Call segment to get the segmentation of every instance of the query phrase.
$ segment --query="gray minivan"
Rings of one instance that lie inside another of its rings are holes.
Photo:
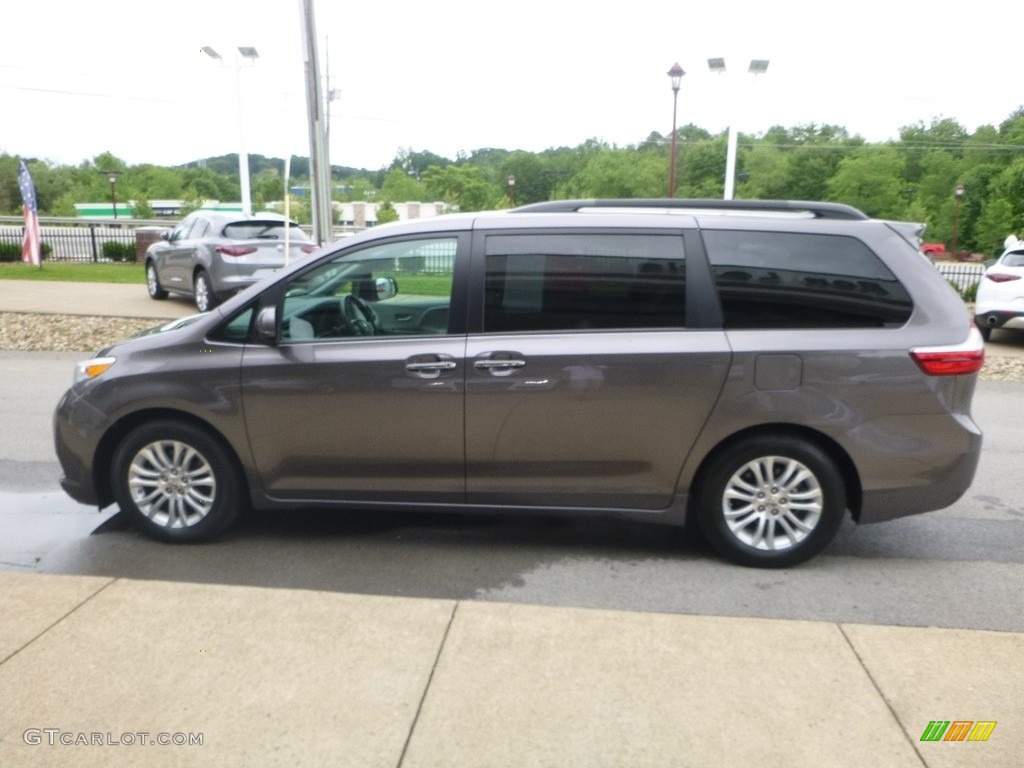
[[[947,507],[971,485],[982,437],[969,412],[984,345],[959,296],[918,251],[915,226],[874,220],[845,205],[784,201],[606,200],[545,202],[508,211],[453,215],[383,226],[339,242],[246,290],[211,312],[111,346],[81,364],[55,415],[56,448],[65,473],[62,485],[74,499],[103,507],[115,501],[151,536],[179,543],[217,536],[244,510],[333,507],[365,514],[381,509],[602,514],[681,525],[692,518],[717,551],[744,565],[784,567],[806,560],[829,544],[847,511],[861,524]]]

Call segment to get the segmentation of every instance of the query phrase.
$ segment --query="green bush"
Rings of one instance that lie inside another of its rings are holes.
[[[0,263],[7,262],[17,262],[21,260],[22,245],[19,243],[0,243]],[[43,242],[40,245],[41,257],[44,261],[50,254],[53,248],[47,243]]]
[[[118,262],[134,261],[136,258],[136,248],[134,244],[127,244],[115,241],[104,241],[101,247],[103,258]]]

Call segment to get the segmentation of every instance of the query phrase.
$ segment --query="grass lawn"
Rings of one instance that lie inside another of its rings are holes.
[[[95,282],[133,284],[145,284],[145,276],[142,265],[118,263],[90,263],[44,262],[41,269],[23,263],[0,263],[0,280],[40,280],[94,283]]]

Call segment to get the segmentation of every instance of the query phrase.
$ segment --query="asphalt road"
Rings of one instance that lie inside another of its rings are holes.
[[[0,485],[0,569],[328,590],[372,594],[452,598],[709,615],[731,615],[901,625],[1024,631],[1024,497],[1019,490],[1024,443],[1024,387],[1018,382],[980,382],[974,412],[987,437],[975,484],[960,502],[943,511],[871,526],[845,525],[833,545],[814,561],[791,570],[761,571],[730,566],[716,558],[700,541],[672,528],[618,522],[393,514],[351,515],[320,512],[252,514],[217,543],[198,546],[167,546],[140,537],[112,507],[100,513],[71,501],[60,490],[50,431],[51,413],[81,354],[0,352]]]

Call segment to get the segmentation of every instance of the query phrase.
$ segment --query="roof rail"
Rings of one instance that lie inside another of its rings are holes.
[[[603,208],[654,209],[671,209],[711,211],[716,210],[733,211],[808,213],[817,218],[830,219],[864,220],[870,217],[852,206],[837,203],[775,200],[732,200],[710,199],[648,198],[644,199],[598,199],[549,201],[530,204],[512,209],[511,213],[566,212],[577,212],[583,209]]]

